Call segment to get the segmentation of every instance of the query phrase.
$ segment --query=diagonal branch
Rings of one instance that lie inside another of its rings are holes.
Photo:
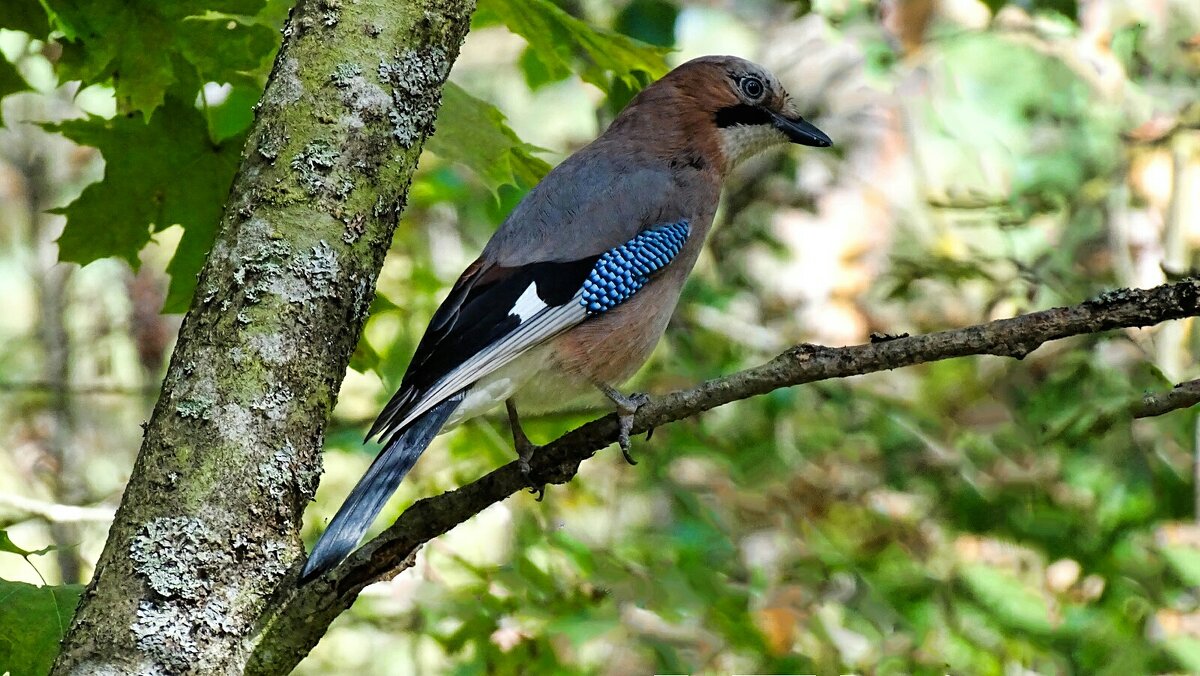
[[[872,343],[837,348],[803,344],[792,348],[765,364],[654,399],[638,410],[633,429],[635,434],[736,401],[794,385],[875,372],[968,355],[992,355],[1021,358],[1048,341],[1122,328],[1148,326],[1171,320],[1200,315],[1200,281],[1188,280],[1147,290],[1116,290],[1075,306],[1056,308],[959,329],[915,336],[884,337]],[[514,461],[461,488],[414,503],[390,528],[360,549],[328,575],[279,599],[278,610],[266,623],[258,645],[272,648],[269,656],[260,650],[251,664],[251,673],[284,673],[283,668],[297,663],[315,643],[329,622],[350,605],[365,585],[407,569],[417,548],[528,485]],[[617,439],[616,416],[610,415],[581,426],[540,449],[531,462],[534,475],[550,483],[565,483],[575,475],[581,462]]]

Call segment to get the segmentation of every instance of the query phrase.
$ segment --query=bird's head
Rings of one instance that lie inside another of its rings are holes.
[[[762,66],[735,56],[706,56],[683,63],[642,92],[629,108],[636,109],[655,108],[658,119],[673,118],[686,138],[697,140],[720,153],[727,170],[749,157],[776,144],[790,143],[827,148],[833,143],[826,134],[802,117],[787,92],[775,76]],[[668,132],[659,125],[658,133]]]

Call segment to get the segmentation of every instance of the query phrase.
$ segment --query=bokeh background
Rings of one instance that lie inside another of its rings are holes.
[[[1191,321],[1048,344],[1022,361],[974,357],[780,391],[665,427],[635,446],[636,468],[611,449],[598,454],[569,486],[550,488],[544,503],[522,493],[425,547],[413,569],[369,588],[300,667],[302,674],[562,673],[779,673],[1132,674],[1200,671],[1200,537],[1196,475],[1200,431],[1194,411],[1130,422],[1127,408],[1143,394],[1198,375]],[[655,357],[632,384],[638,390],[665,392],[760,363],[798,341],[837,345],[865,342],[871,333],[929,332],[1082,300],[1114,287],[1154,285],[1192,272],[1200,237],[1200,8],[1194,0],[567,1],[558,7],[590,24],[671,49],[670,64],[710,52],[738,54],[771,67],[836,146],[829,150],[785,148],[754,158],[730,179],[715,231]],[[134,261],[105,258],[83,267],[58,261],[64,217],[47,211],[68,204],[113,161],[36,123],[119,113],[113,87],[62,82],[62,49],[20,31],[0,30],[0,52],[29,90],[4,97],[0,133],[0,525],[22,549],[57,548],[28,560],[0,551],[0,579],[75,583],[88,580],[135,456],[180,321],[161,312],[180,229],[164,222]],[[380,280],[378,298],[328,432],[324,476],[304,526],[310,543],[373,457],[360,438],[400,376],[423,328],[447,289],[541,170],[535,161],[499,187],[436,152],[426,154]],[[545,73],[527,40],[511,32],[484,3],[451,78],[464,90],[498,107],[517,136],[552,165],[599,133],[630,94],[619,86],[599,88],[575,74]],[[440,437],[384,512],[392,518],[413,500],[461,485],[513,458],[506,424],[494,416]],[[214,138],[234,136],[270,67],[269,53],[241,82],[207,82],[197,103]],[[535,419],[527,429],[544,442],[590,417],[582,412]],[[286,15],[286,2],[269,2],[256,20],[277,28]]]

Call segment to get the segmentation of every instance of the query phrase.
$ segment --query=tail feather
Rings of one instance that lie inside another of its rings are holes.
[[[410,424],[401,434],[389,440],[384,448],[352,491],[317,542],[302,572],[301,581],[309,580],[329,570],[349,554],[356,546],[383,506],[463,399],[466,392],[460,392],[432,408]]]

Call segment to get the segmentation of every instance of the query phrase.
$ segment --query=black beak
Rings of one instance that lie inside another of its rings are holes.
[[[792,143],[816,147],[828,147],[832,146],[832,140],[827,135],[812,124],[800,117],[790,118],[778,113],[772,113],[774,126],[785,134]]]

